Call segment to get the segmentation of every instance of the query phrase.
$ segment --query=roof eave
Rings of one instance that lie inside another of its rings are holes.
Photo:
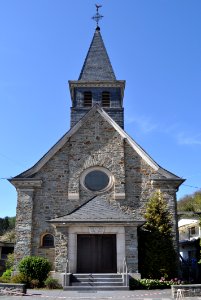
[[[83,224],[88,225],[90,226],[94,224],[101,224],[108,225],[106,224],[114,225],[118,225],[118,224],[126,226],[141,226],[146,222],[144,221],[140,221],[132,220],[128,221],[124,220],[70,220],[72,221],[58,220],[57,220],[54,219],[46,221],[48,222],[55,225],[56,226],[68,226],[78,224],[76,225]]]

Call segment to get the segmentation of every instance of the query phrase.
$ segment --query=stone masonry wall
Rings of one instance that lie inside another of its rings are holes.
[[[116,131],[97,113],[84,124],[56,154],[48,162],[34,177],[43,181],[42,187],[35,190],[33,213],[33,223],[32,254],[46,256],[52,261],[56,258],[55,266],[57,270],[61,269],[61,264],[59,267],[59,262],[57,250],[58,241],[54,227],[47,221],[58,216],[63,216],[79,206],[94,196],[94,193],[87,190],[80,184],[80,176],[85,169],[95,166],[101,166],[106,168],[114,175],[115,183],[108,193],[108,199],[115,200],[115,194],[125,193],[124,146],[124,141]],[[45,249],[40,245],[41,237],[45,233],[52,233],[55,237],[55,249]],[[69,194],[79,194],[79,199],[69,199]],[[67,231],[62,234],[67,236]],[[66,245],[66,254],[67,252],[67,243]]]
[[[33,203],[33,190],[30,189],[28,190],[25,189],[23,190],[18,189],[18,194],[17,210],[16,219],[16,239],[17,243],[16,243],[14,252],[15,256],[15,264],[16,266],[23,257],[31,255],[32,237],[32,225]]]
[[[143,214],[144,216],[145,210],[145,206],[147,202],[154,190],[151,183],[151,178],[156,172],[139,156],[127,142],[125,142],[125,180],[126,200],[125,205],[131,209],[135,215],[136,219],[144,219]]]
[[[55,271],[58,272],[62,272],[60,273],[67,271],[67,267],[68,247],[68,237],[67,230],[64,226],[64,228],[58,227],[56,231],[55,240]]]
[[[113,187],[112,192],[119,193],[125,193],[124,186],[125,177],[124,164],[124,144],[123,140],[117,132],[97,113],[93,118],[93,122],[90,118],[84,125],[75,135],[71,137],[69,147],[69,193],[79,193],[81,203],[93,197],[94,193],[90,192],[82,187],[80,184],[80,177],[83,171],[90,167],[99,166],[107,169],[115,176],[115,184]]]
[[[135,227],[126,227],[125,230],[125,243],[126,259],[129,273],[138,273],[138,245],[137,228]]]
[[[95,112],[69,140],[41,169],[38,173],[33,176],[36,179],[40,179],[43,181],[41,188],[36,188],[33,194],[29,195],[22,192],[19,196],[18,203],[17,226],[17,234],[20,233],[21,239],[17,244],[16,248],[16,252],[19,257],[25,256],[25,251],[31,255],[40,255],[45,256],[55,263],[54,267],[57,272],[63,272],[65,267],[68,250],[68,228],[56,228],[47,221],[53,218],[65,215],[81,205],[94,196],[94,194],[83,187],[80,182],[80,177],[84,170],[97,166],[106,168],[114,175],[114,184],[106,195],[111,204],[118,203],[123,211],[131,211],[134,215],[136,220],[142,220],[145,210],[145,206],[155,189],[152,183],[151,177],[160,178],[162,177],[148,165],[120,135],[98,112]],[[126,227],[126,254],[128,262],[128,266],[132,272],[136,272],[138,263],[137,250],[132,250],[137,248],[137,237],[136,228]],[[175,189],[171,189],[171,183],[168,190],[164,183],[157,187],[164,191],[165,198],[168,204],[173,217],[175,241],[176,246],[175,193]],[[55,248],[48,249],[41,247],[41,236],[45,233],[50,233],[54,235],[55,239]],[[76,197],[69,197],[73,195]]]
[[[152,178],[164,179],[165,178],[152,168],[134,151],[130,145],[126,141],[125,146],[125,179],[126,201],[126,205],[132,209],[136,212],[136,218],[141,218],[144,214],[146,209],[146,205],[148,201],[153,194],[157,190],[155,189],[160,189],[168,205],[171,214],[173,218],[173,222],[175,225],[176,205],[176,189],[173,187],[171,182],[167,183],[169,181],[161,181],[157,186],[153,185]]]

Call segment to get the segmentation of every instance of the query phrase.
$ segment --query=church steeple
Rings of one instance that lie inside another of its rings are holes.
[[[97,27],[94,34],[91,44],[89,49],[84,63],[78,80],[90,81],[93,80],[116,80],[116,78],[111,64],[100,32],[100,28],[98,27]]]
[[[125,80],[117,80],[104,44],[98,24],[98,22],[101,16],[98,12],[93,18],[97,21],[97,26],[85,60],[78,80],[74,81],[69,81],[72,102],[71,113],[71,127],[73,127],[96,103],[105,110],[115,122],[119,124],[124,129],[124,117],[123,100],[125,84]]]

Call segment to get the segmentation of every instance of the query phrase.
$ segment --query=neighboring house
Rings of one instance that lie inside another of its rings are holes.
[[[184,218],[180,220],[179,220],[178,224],[179,232],[179,238],[180,254],[184,260],[195,259],[197,258],[197,250],[198,252],[196,240],[197,241],[201,236],[201,232],[200,221],[199,219],[188,219]]]
[[[67,262],[70,262],[70,273],[113,273],[122,272],[124,259],[126,260],[129,273],[135,276],[138,272],[138,227],[145,222],[144,215],[147,202],[156,190],[160,189],[167,203],[172,216],[174,244],[178,248],[177,233],[176,193],[183,180],[160,166],[124,131],[124,109],[123,105],[125,80],[117,80],[104,45],[99,26],[95,32],[78,80],[69,81],[72,104],[71,111],[71,128],[32,168],[9,180],[16,188],[18,193],[16,227],[16,237],[15,256],[17,264],[25,255],[37,255],[47,257],[52,263],[56,275],[61,277],[66,270]]]
[[[194,217],[195,218],[186,218],[180,219],[178,223],[179,233],[179,244],[180,258],[182,275],[183,279],[184,279],[190,282],[192,281],[197,283],[200,282],[201,271],[200,264],[199,266],[198,262],[200,259],[200,242],[201,232],[200,221],[198,218]]]
[[[10,242],[4,242],[0,241],[0,277],[1,275],[5,270],[5,264],[7,257],[8,254],[13,253],[14,249],[14,243]]]

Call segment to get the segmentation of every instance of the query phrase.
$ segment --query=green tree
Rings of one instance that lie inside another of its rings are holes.
[[[140,230],[139,235],[139,265],[140,271],[143,277],[159,279],[163,277],[171,278],[176,276],[177,272],[177,256],[175,250],[173,246],[172,231],[172,218],[168,210],[167,204],[159,190],[150,199],[147,205],[145,214],[146,222],[142,229]]]
[[[195,212],[201,212],[201,191],[197,191],[191,195],[187,195],[181,198],[177,203],[177,207],[178,211],[183,212],[190,212],[188,211]]]
[[[10,230],[15,228],[16,217],[15,216],[13,217],[8,217],[9,224],[9,228],[8,229]]]
[[[0,235],[4,234],[8,229],[9,227],[9,219],[7,215],[5,218],[0,218]]]
[[[15,228],[15,221],[16,217],[10,217],[6,216],[5,218],[0,218],[0,235],[2,235],[8,231],[9,230],[11,230]]]

